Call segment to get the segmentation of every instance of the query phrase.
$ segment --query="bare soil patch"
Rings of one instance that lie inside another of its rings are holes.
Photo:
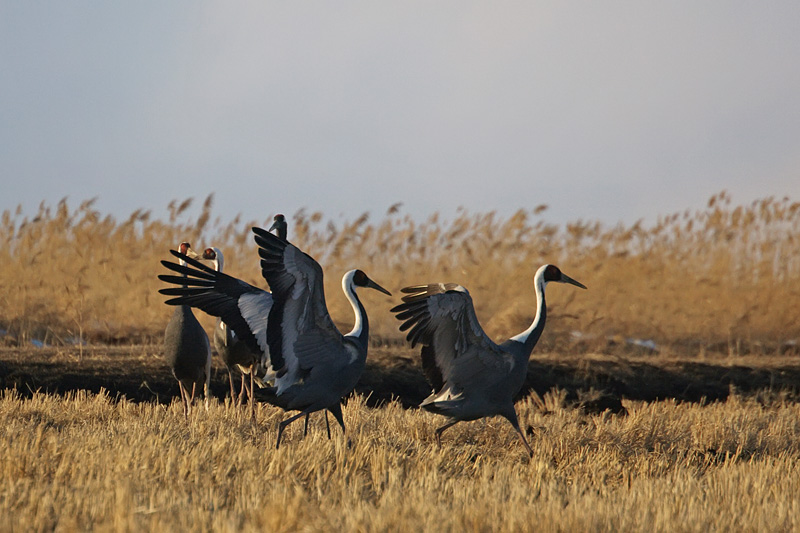
[[[622,411],[621,399],[652,401],[672,398],[682,401],[706,403],[726,400],[732,391],[746,395],[780,394],[792,402],[800,397],[800,358],[796,356],[760,356],[708,359],[672,359],[660,357],[625,357],[598,355],[541,354],[533,356],[529,364],[528,379],[521,397],[535,391],[540,397],[555,387],[566,392],[567,401],[592,412],[608,409],[614,412]],[[113,397],[123,397],[136,402],[169,403],[178,393],[177,385],[163,359],[160,345],[134,345],[130,346],[98,346],[58,348],[0,348],[0,388],[14,388],[27,397],[36,391],[60,394],[80,390],[95,392],[106,390]],[[405,407],[416,406],[430,391],[422,373],[417,354],[405,347],[386,345],[371,347],[366,370],[355,392],[368,396],[368,405],[375,406],[396,399]],[[221,400],[228,393],[227,374],[219,359],[214,356],[211,392]]]

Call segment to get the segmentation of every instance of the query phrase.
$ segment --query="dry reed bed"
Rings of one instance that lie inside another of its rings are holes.
[[[800,338],[800,203],[770,198],[736,207],[724,192],[711,198],[705,210],[661,217],[655,226],[608,227],[596,222],[578,221],[561,226],[545,222],[546,206],[510,213],[461,213],[449,221],[435,215],[421,221],[402,214],[401,206],[393,206],[381,220],[371,221],[367,214],[345,222],[328,221],[322,214],[301,211],[289,217],[289,239],[320,261],[326,272],[326,291],[333,318],[347,328],[353,316],[340,289],[341,274],[357,265],[395,293],[401,286],[432,281],[455,281],[470,288],[479,317],[489,333],[503,339],[525,328],[534,313],[533,272],[543,262],[552,262],[590,287],[588,292],[556,286],[549,291],[550,319],[543,347],[575,349],[570,332],[581,332],[590,349],[601,349],[610,336],[654,339],[667,350],[696,350],[720,345],[734,355],[760,345],[764,351],[774,350],[784,342]],[[162,285],[155,276],[165,270],[157,263],[182,240],[189,240],[197,249],[215,244],[224,250],[228,272],[263,287],[250,226],[268,227],[277,205],[261,221],[223,220],[214,217],[210,196],[192,217],[191,200],[170,203],[168,220],[153,220],[149,212],[138,210],[123,221],[100,214],[89,200],[72,210],[65,200],[54,207],[43,205],[33,218],[20,211],[3,213],[0,222],[0,238],[7,245],[0,248],[0,326],[21,342],[34,337],[54,344],[76,338],[98,341],[159,339],[170,312],[157,292]],[[375,336],[398,340],[397,324],[388,311],[394,301],[376,294],[364,295]]]
[[[783,531],[800,529],[800,406],[776,399],[767,406],[737,397],[707,407],[672,402],[628,403],[629,417],[587,416],[565,408],[557,391],[544,397],[551,414],[544,415],[527,400],[518,406],[524,426],[533,426],[534,457],[529,460],[506,422],[500,419],[460,424],[446,432],[442,448],[436,447],[432,430],[443,420],[423,411],[401,409],[396,405],[371,410],[357,397],[344,408],[353,446],[348,448],[338,429],[330,443],[325,437],[321,415],[314,415],[309,436],[303,440],[301,423],[289,428],[281,450],[273,450],[276,425],[283,415],[280,410],[260,405],[258,428],[252,427],[245,416],[215,402],[208,414],[199,409],[187,424],[177,403],[167,407],[145,403],[113,402],[103,395],[76,394],[64,398],[40,394],[27,401],[7,390],[0,400],[0,530],[13,530],[304,531],[521,531]]]

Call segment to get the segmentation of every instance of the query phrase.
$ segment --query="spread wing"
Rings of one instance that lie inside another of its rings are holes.
[[[514,363],[511,356],[499,348],[484,332],[477,319],[471,297],[465,288],[456,284],[432,284],[403,288],[402,292],[407,293],[402,303],[391,310],[402,323],[400,327],[401,331],[409,330],[407,338],[414,347],[418,342],[422,344],[422,364],[427,377],[437,392],[447,384],[460,390],[476,386],[481,382],[490,380],[492,376],[508,372]]]
[[[186,266],[166,261],[161,262],[166,268],[182,275],[158,275],[159,279],[175,286],[158,290],[162,294],[175,297],[165,302],[170,305],[187,305],[198,308],[211,315],[221,318],[254,353],[261,353],[265,360],[270,354],[267,339],[268,319],[270,311],[273,306],[273,299],[270,293],[231,276],[213,269],[172,249],[171,254],[187,262]]]
[[[281,368],[285,363],[285,371],[292,376],[298,375],[298,371],[307,371],[316,365],[341,362],[348,352],[344,346],[342,335],[335,326],[328,312],[324,293],[322,268],[316,261],[293,245],[260,228],[253,228],[261,259],[262,274],[271,287],[273,296],[273,306],[270,312],[267,337],[274,367],[280,378],[284,373]]]

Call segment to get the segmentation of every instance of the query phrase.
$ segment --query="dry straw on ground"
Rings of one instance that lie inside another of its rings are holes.
[[[393,292],[406,285],[437,281],[453,281],[469,287],[480,319],[490,334],[503,339],[523,329],[534,315],[533,273],[543,262],[552,262],[589,287],[587,292],[556,286],[547,293],[551,319],[543,343],[571,348],[576,333],[597,350],[611,337],[652,339],[666,349],[691,352],[716,347],[732,355],[751,350],[773,351],[800,337],[800,203],[770,198],[735,207],[726,193],[711,197],[705,210],[661,217],[656,225],[610,226],[581,220],[563,226],[547,224],[545,206],[513,213],[461,213],[450,221],[434,215],[423,222],[402,214],[401,206],[393,206],[381,220],[372,221],[367,213],[345,223],[328,220],[320,213],[299,212],[289,217],[289,239],[320,261],[325,270],[328,303],[335,320],[347,328],[353,317],[339,287],[342,273],[357,266]],[[259,221],[223,221],[213,216],[212,197],[208,197],[196,218],[189,216],[191,200],[170,204],[168,220],[153,220],[148,212],[136,211],[123,221],[98,213],[90,200],[71,210],[65,200],[54,208],[43,205],[34,217],[5,211],[0,222],[0,262],[4,269],[0,282],[0,327],[19,340],[34,338],[54,343],[83,338],[94,341],[159,339],[170,312],[162,303],[156,275],[164,271],[159,262],[182,240],[189,240],[197,249],[215,244],[224,250],[228,272],[263,287],[250,226],[269,227],[273,211]],[[396,322],[388,312],[393,302],[368,293],[365,298],[375,338],[399,339]]]
[[[0,530],[51,531],[121,530],[126,531],[690,531],[787,531],[800,529],[800,407],[777,398],[761,403],[732,396],[727,402],[704,407],[694,404],[628,402],[629,417],[587,416],[564,408],[557,391],[544,397],[550,414],[544,415],[528,401],[518,405],[524,428],[531,425],[535,455],[530,461],[505,420],[499,419],[459,424],[447,432],[439,449],[432,432],[441,419],[422,411],[401,409],[397,404],[370,410],[358,396],[344,408],[352,444],[349,449],[337,428],[332,441],[327,441],[321,416],[314,418],[309,436],[303,440],[301,425],[289,429],[282,449],[273,450],[276,425],[283,415],[278,409],[260,405],[258,427],[251,426],[245,412],[234,413],[215,401],[208,415],[199,408],[187,423],[177,401],[168,406],[110,401],[106,395],[35,396],[27,401],[8,391],[0,399],[0,440],[4,447],[0,459]]]

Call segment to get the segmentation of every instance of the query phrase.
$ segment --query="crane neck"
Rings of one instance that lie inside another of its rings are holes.
[[[185,260],[181,258],[178,258],[180,266],[184,267],[188,266]],[[188,277],[186,273],[184,271],[182,274],[181,272],[181,277],[185,279]],[[182,283],[182,288],[187,288],[188,286],[184,283],[183,285]]]
[[[268,231],[275,231],[275,235],[282,241],[287,242],[287,233],[288,225],[285,219],[281,218],[275,220],[275,221]]]
[[[545,326],[546,318],[546,312],[545,289],[547,283],[544,279],[544,276],[538,273],[534,281],[537,304],[536,314],[530,326],[524,331],[509,339],[524,344],[524,353],[527,359],[541,336]]]
[[[364,348],[365,353],[368,342],[369,332],[369,323],[366,311],[363,305],[357,295],[353,281],[353,277],[354,271],[350,271],[343,277],[342,284],[343,290],[354,311],[355,321],[353,328],[346,336],[357,340]]]
[[[212,249],[214,253],[214,258],[212,261],[214,268],[217,272],[222,272],[224,264],[224,257],[221,250],[217,247],[213,247]]]

